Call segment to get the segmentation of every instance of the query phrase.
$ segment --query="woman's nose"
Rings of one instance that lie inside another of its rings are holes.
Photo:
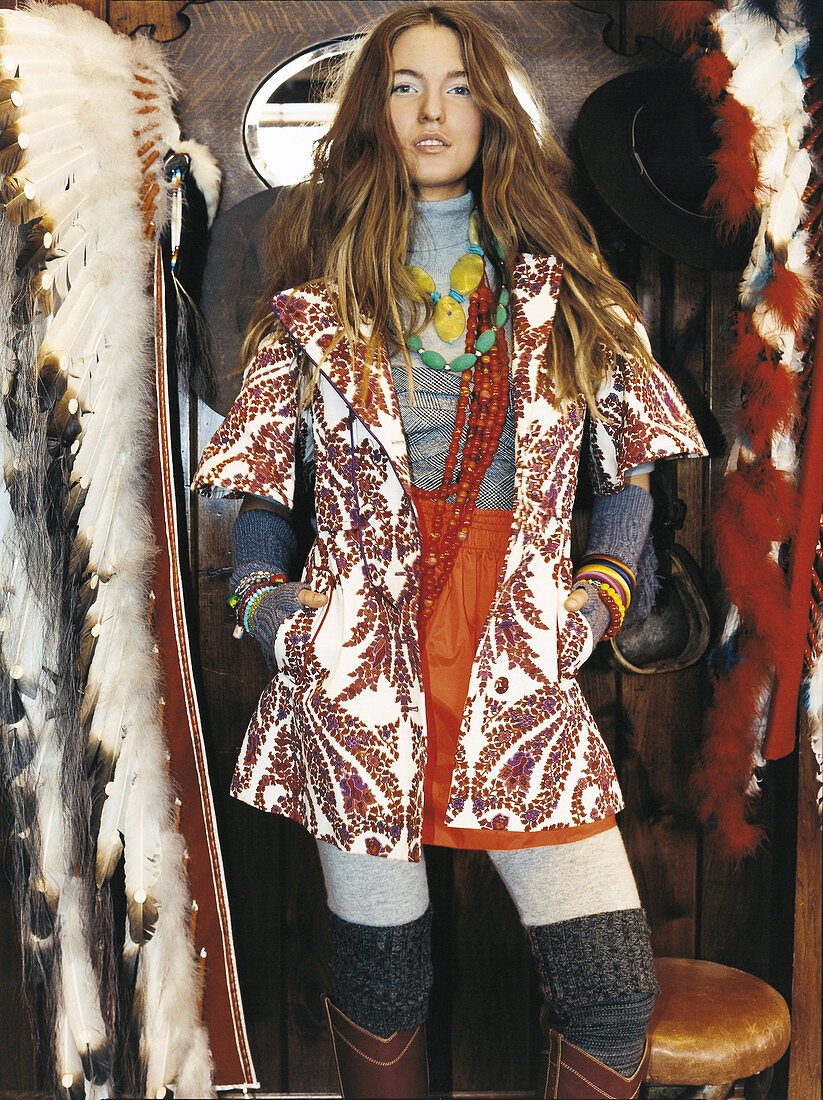
[[[429,91],[423,98],[421,103],[420,114],[421,121],[431,121],[442,120],[444,115],[444,107],[442,98],[439,92],[433,91]]]

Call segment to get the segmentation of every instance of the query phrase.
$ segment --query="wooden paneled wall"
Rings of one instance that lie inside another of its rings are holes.
[[[640,677],[619,674],[596,655],[582,674],[583,686],[615,760],[628,804],[621,823],[659,955],[698,956],[751,970],[791,996],[797,817],[796,760],[782,761],[767,771],[760,810],[770,843],[738,868],[727,864],[711,835],[696,824],[686,789],[708,695],[705,663],[680,672]],[[233,641],[225,596],[230,563],[230,527],[238,506],[230,502],[192,500],[190,516],[191,550],[205,717],[249,1032],[263,1090],[280,1095],[334,1093],[336,1082],[325,1032],[320,994],[328,987],[323,889],[314,844],[297,825],[255,811],[228,798],[229,779],[245,726],[269,673],[252,643]],[[525,937],[509,899],[484,854],[432,850],[427,854],[433,903],[436,980],[429,1034],[433,1088],[444,1093],[504,1096],[529,1095],[539,1043],[535,1019],[540,996]],[[187,134],[209,145],[225,170],[223,212],[261,187],[245,160],[241,133],[243,107],[260,78],[289,56],[319,41],[350,32],[395,5],[395,0],[293,1],[283,0],[216,0],[188,5],[147,0],[86,0],[84,5],[123,31],[154,25],[182,87],[178,115]],[[568,128],[586,92],[626,68],[671,60],[645,38],[639,55],[628,61],[603,45],[602,34],[613,14],[612,42],[637,47],[632,27],[649,30],[649,4],[468,0],[505,33]],[[733,275],[700,272],[661,257],[655,250],[622,240],[623,275],[635,286],[661,363],[681,354],[680,337],[688,330],[699,334],[682,365],[717,410],[725,405],[719,327],[736,295]],[[0,882],[0,1093],[35,1088],[34,1057],[20,1003],[13,915],[4,880]],[[721,464],[687,460],[677,464],[677,493],[686,505],[686,521],[678,537],[712,579],[713,569],[707,519]],[[201,402],[181,401],[184,478],[221,418]],[[816,842],[808,804],[813,781],[807,777],[801,795],[801,848],[806,904],[814,910]],[[792,1066],[792,1100],[814,1098],[815,1053],[806,1029],[801,1063]],[[807,921],[799,913],[794,950],[803,968],[819,956]],[[772,1095],[777,1100],[789,1094],[785,1059]]]

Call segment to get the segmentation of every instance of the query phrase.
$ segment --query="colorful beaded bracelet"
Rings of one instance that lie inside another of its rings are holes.
[[[581,564],[581,568],[587,567],[589,564],[598,565],[613,569],[622,575],[633,592],[636,585],[636,576],[632,569],[624,562],[620,559],[610,555],[604,554],[589,554],[584,557]]]
[[[621,602],[618,593],[607,583],[603,582],[598,587],[598,594],[609,611],[611,621],[609,626],[603,635],[604,639],[612,638],[618,633],[624,621],[626,609]]]
[[[623,562],[617,558],[602,554],[591,554],[585,556],[574,578],[575,582],[586,580],[598,585],[604,583],[617,590],[617,594],[624,608],[624,614],[630,604],[636,584],[635,573]]]
[[[261,583],[274,584],[284,583],[287,579],[285,574],[279,573],[274,574],[268,571],[259,570],[247,575],[241,579],[227,600],[228,605],[234,609],[249,591]]]
[[[575,575],[575,581],[586,580],[598,585],[604,583],[617,590],[621,602],[627,609],[631,599],[632,593],[631,589],[623,577],[615,571],[602,566],[596,567],[583,567]]]
[[[275,574],[264,571],[258,571],[243,578],[226,601],[234,611],[237,622],[233,632],[234,638],[241,638],[245,632],[253,636],[252,620],[254,612],[265,594],[274,590],[287,581],[286,575],[281,573]]]

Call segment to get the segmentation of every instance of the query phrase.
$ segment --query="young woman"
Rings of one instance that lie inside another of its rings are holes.
[[[528,930],[550,1007],[547,1072],[539,1095],[635,1097],[643,1080],[645,1034],[656,990],[647,926],[614,818],[622,804],[614,770],[574,676],[601,636],[618,628],[633,593],[649,527],[648,463],[673,455],[705,453],[698,432],[671,382],[653,362],[630,295],[605,269],[589,227],[566,194],[567,161],[549,136],[538,134],[512,89],[510,61],[469,5],[446,3],[405,5],[381,19],[364,41],[341,86],[337,118],[317,148],[313,174],[294,193],[272,231],[274,277],[248,341],[248,363],[241,394],[201,459],[196,488],[247,494],[234,528],[233,595],[239,629],[257,637],[275,671],[251,722],[233,781],[233,794],[261,809],[293,817],[317,838],[328,895],[333,993],[327,1009],[344,1096],[424,1096],[427,1076],[423,1030],[430,984],[429,907],[422,843],[488,850]],[[588,550],[575,579],[570,559],[570,520],[580,455],[590,462],[597,495]],[[306,467],[313,470],[316,536],[300,582],[287,582],[296,543],[290,520],[296,489]]]

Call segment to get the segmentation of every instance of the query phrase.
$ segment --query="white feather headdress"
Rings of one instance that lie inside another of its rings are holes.
[[[33,4],[27,12],[0,11],[0,173],[5,215],[0,221],[0,261],[3,271],[0,446],[4,475],[0,485],[0,764],[10,792],[27,968],[44,980],[56,1084],[72,1095],[158,1095],[166,1087],[188,1096],[212,1096],[212,1062],[200,1012],[200,979],[190,934],[191,906],[163,734],[160,674],[150,623],[150,581],[155,548],[147,512],[147,466],[153,442],[152,277],[156,232],[169,215],[163,156],[180,142],[171,109],[172,81],[153,43],[116,36],[105,23],[70,5]],[[118,1015],[117,1001],[130,1005],[127,1021]]]

